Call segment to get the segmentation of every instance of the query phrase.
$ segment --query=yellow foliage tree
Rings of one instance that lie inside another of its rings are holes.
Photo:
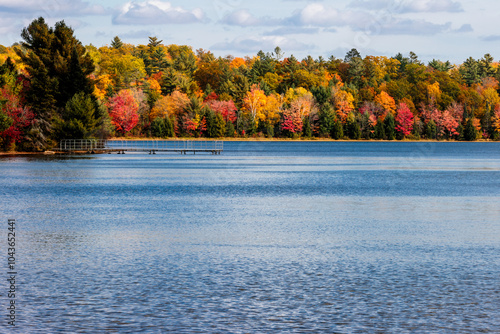
[[[302,87],[300,87],[293,89],[294,88],[289,88],[285,95],[285,102],[290,104],[291,103],[297,99],[306,96],[311,96],[312,98],[312,93],[306,89]]]
[[[163,97],[158,100],[154,105],[151,111],[150,116],[150,122],[158,117],[163,118],[167,116],[169,117],[173,115],[177,116],[181,114],[184,109],[190,102],[190,100],[187,95],[178,91],[174,91],[169,95]]]
[[[500,98],[498,93],[496,89],[492,87],[488,87],[482,92],[483,100],[485,105],[485,109],[488,111],[492,108],[498,104],[500,104]]]
[[[147,83],[150,91],[155,94],[161,94],[161,87],[157,80],[151,77],[149,79],[148,77]]]
[[[341,122],[344,123],[347,121],[347,117],[354,109],[354,98],[351,93],[341,89],[334,87],[332,90],[333,100],[334,98],[335,109],[340,118]]]
[[[427,86],[427,92],[429,103],[434,103],[440,98],[441,94],[441,92],[439,82],[435,82],[434,84],[431,84]]]
[[[392,79],[396,79],[398,76],[399,71],[400,63],[397,59],[391,58],[383,57],[382,56],[384,65],[385,71],[390,77]]]
[[[371,80],[373,84],[379,84],[383,79],[386,73],[384,63],[383,57],[370,56],[366,56],[363,61],[365,68],[366,77]]]
[[[264,107],[265,121],[271,125],[273,125],[277,123],[280,119],[280,115],[282,107],[282,96],[281,96],[277,94],[272,94],[266,98],[266,102]]]
[[[493,126],[495,130],[499,133],[500,133],[500,105],[496,105],[495,108],[493,119]]]
[[[281,81],[281,79],[279,75],[275,73],[267,72],[262,79],[269,87],[272,91],[275,91],[280,83]]]
[[[396,104],[394,98],[392,98],[389,94],[382,90],[380,94],[376,95],[375,100],[374,98],[375,103],[379,104],[384,110],[385,112],[389,112],[393,115],[395,114],[396,110]]]
[[[264,111],[266,103],[267,98],[263,90],[260,89],[258,85],[252,85],[251,90],[246,93],[243,102],[243,110],[247,112],[257,127],[259,120],[265,120],[265,116]]]
[[[100,75],[95,79],[94,88],[94,93],[93,91],[94,96],[101,100],[104,100],[106,96],[107,90],[112,84],[113,82],[108,74],[102,74],[104,75]]]
[[[242,58],[237,57],[233,59],[230,64],[231,68],[238,68],[244,65],[245,65],[245,60]]]

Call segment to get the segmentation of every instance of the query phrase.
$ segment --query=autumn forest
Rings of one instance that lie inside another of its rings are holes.
[[[413,53],[391,57],[375,56],[362,57],[356,49],[349,51],[343,59],[307,57],[301,60],[286,54],[278,47],[273,51],[243,58],[230,56],[216,57],[209,51],[182,45],[169,45],[156,37],[150,37],[147,45],[129,45],[115,37],[107,47],[84,46],[74,35],[74,31],[62,21],[51,27],[41,18],[35,20],[21,32],[22,41],[9,47],[0,46],[0,145],[2,150],[42,151],[54,147],[60,139],[109,138],[113,137],[152,138],[184,137],[189,138],[264,138],[382,140],[500,140],[500,100],[499,93],[500,67],[488,53],[479,59],[469,58],[459,65],[437,59],[425,64]]]

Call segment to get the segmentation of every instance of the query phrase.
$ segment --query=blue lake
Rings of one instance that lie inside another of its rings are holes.
[[[16,333],[270,333],[500,333],[500,143],[310,142],[225,142],[223,155],[144,154],[140,153],[73,156],[0,157],[0,202],[2,271],[0,275],[0,332],[6,333],[7,218],[16,218],[16,259],[18,268],[17,321]]]

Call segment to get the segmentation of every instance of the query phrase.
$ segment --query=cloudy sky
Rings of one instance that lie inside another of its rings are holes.
[[[237,56],[254,55],[260,50],[270,52],[279,45],[286,56],[293,55],[300,59],[308,55],[343,58],[348,50],[355,47],[364,56],[369,55],[392,56],[399,52],[406,54],[413,50],[423,61],[437,59],[460,63],[470,56],[480,58],[486,53],[490,53],[497,61],[500,57],[500,2],[491,0],[332,0],[317,1],[297,0],[255,0],[251,1],[235,0],[139,0],[135,1],[57,0],[0,0],[0,44],[7,45],[20,41],[20,31],[35,18],[43,16],[51,26],[58,21],[63,20],[75,29],[76,37],[86,45],[102,46],[110,43],[114,36],[118,36],[125,42],[135,44],[147,44],[149,36],[156,36],[166,44],[184,44],[192,46],[194,50],[201,48],[210,50],[218,56],[232,55]]]

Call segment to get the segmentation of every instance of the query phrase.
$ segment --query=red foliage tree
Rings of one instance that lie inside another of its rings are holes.
[[[232,100],[228,101],[219,101],[211,99],[212,100],[208,100],[205,104],[207,106],[211,109],[216,113],[220,113],[223,117],[226,123],[230,120],[233,124],[236,120],[237,116],[236,117],[237,108],[233,101]]]
[[[211,92],[211,93],[207,95],[204,99],[204,103],[205,102],[213,100],[218,100],[219,98],[219,97],[215,92]]]
[[[137,125],[139,118],[138,112],[139,108],[139,103],[135,99],[133,93],[129,90],[121,90],[116,95],[109,99],[108,105],[109,115],[110,115],[112,124],[114,125],[117,131],[123,134],[130,131]]]
[[[441,135],[450,137],[453,135],[458,135],[460,134],[456,131],[459,125],[459,123],[452,113],[448,109],[444,111],[443,111],[440,118],[438,120],[436,124],[439,130]]]
[[[283,112],[283,120],[281,126],[281,130],[285,132],[295,133],[299,133],[302,131],[303,123],[301,116],[299,111],[292,108],[288,109]]]
[[[451,105],[446,108],[446,110],[448,110],[454,119],[458,121],[457,122],[461,123],[463,120],[464,109],[462,105],[458,103],[454,102]]]
[[[401,133],[405,136],[409,135],[413,129],[413,125],[414,117],[413,113],[410,110],[408,106],[404,103],[400,103],[397,110],[397,114],[395,119],[397,124],[395,128],[396,130],[397,131]]]
[[[430,105],[422,104],[421,107],[421,112],[422,118],[426,124],[432,120],[437,124],[439,119],[441,115],[441,113],[434,104],[428,104]]]
[[[0,133],[0,139],[2,137],[4,146],[9,147],[13,142],[20,143],[22,140],[26,129],[31,125],[34,118],[34,114],[29,107],[22,106],[21,104],[19,95],[13,94],[10,89],[5,87],[0,90],[0,100],[4,100],[0,103],[3,113],[13,120],[12,125],[4,131]]]

